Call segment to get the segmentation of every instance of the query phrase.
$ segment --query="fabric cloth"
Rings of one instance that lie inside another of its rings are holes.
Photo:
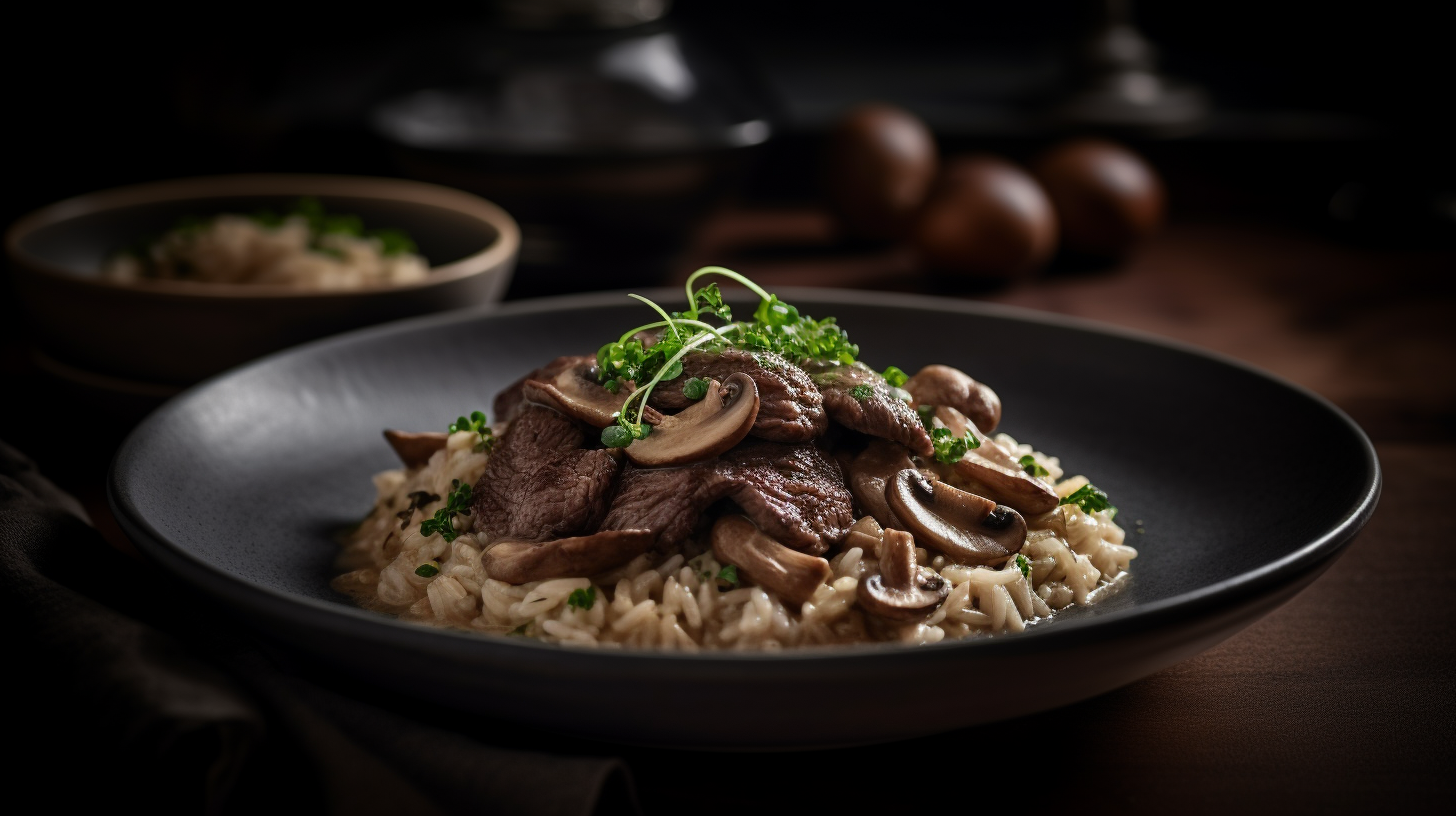
[[[80,504],[46,480],[24,456],[0,441],[0,604],[9,710],[4,719],[8,746],[22,745],[10,790],[29,788],[53,809],[132,802],[155,812],[248,813],[267,810],[361,814],[447,814],[483,811],[516,814],[587,814],[637,811],[630,778],[621,760],[504,749],[409,715],[409,704],[378,706],[314,682],[160,572],[112,548],[89,523]]]

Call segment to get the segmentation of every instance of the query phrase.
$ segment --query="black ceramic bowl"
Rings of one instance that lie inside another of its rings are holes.
[[[119,521],[146,554],[281,643],[388,687],[445,705],[613,740],[718,748],[829,746],[904,738],[1027,714],[1099,694],[1185,659],[1224,639],[1290,598],[1328,566],[1369,517],[1379,493],[1379,467],[1371,444],[1356,425],[1322,398],[1237,362],[1190,348],[1059,317],[970,303],[880,294],[803,291],[782,293],[808,314],[837,316],[874,367],[954,364],[993,386],[1004,400],[1004,430],[1061,458],[1069,472],[1089,475],[1145,533],[1128,535],[1139,552],[1126,587],[1092,608],[1070,608],[1020,634],[911,647],[894,645],[802,649],[769,654],[590,651],[509,638],[434,630],[361,610],[330,590],[335,530],[365,515],[373,499],[370,474],[397,465],[379,434],[382,427],[437,429],[462,412],[488,405],[495,392],[544,360],[590,349],[645,319],[643,307],[616,294],[512,304],[496,312],[416,320],[351,334],[268,358],[189,391],[154,414],[126,441],[114,465],[109,490]],[[682,293],[658,293],[662,303],[675,303]],[[1268,643],[1274,661],[1282,644]]]

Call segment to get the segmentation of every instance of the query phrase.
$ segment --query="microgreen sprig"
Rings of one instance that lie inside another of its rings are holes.
[[[446,506],[437,511],[434,516],[421,522],[420,527],[421,535],[427,536],[437,533],[449,543],[459,535],[454,527],[453,520],[456,515],[471,515],[470,505],[472,497],[472,486],[468,483],[463,483],[458,479],[453,479],[451,491],[446,501]]]
[[[618,394],[628,382],[634,386],[623,402],[615,424],[602,431],[602,443],[612,447],[625,447],[650,432],[641,415],[656,384],[682,376],[682,359],[691,351],[718,352],[730,347],[755,352],[773,352],[797,363],[811,359],[832,360],[846,365],[856,361],[859,351],[832,317],[818,320],[800,314],[797,308],[780,300],[742,274],[718,266],[702,267],[689,276],[684,288],[689,307],[683,312],[669,312],[646,297],[630,294],[657,312],[663,319],[637,327],[599,349],[597,356],[600,382],[610,391]],[[704,276],[719,276],[738,282],[760,298],[752,320],[734,323],[732,311],[715,281],[694,288]],[[650,347],[638,338],[639,332],[665,329]],[[691,399],[701,399],[690,379],[683,392]],[[703,321],[708,316],[724,323],[719,327]]]
[[[488,424],[486,415],[480,411],[473,411],[468,417],[462,416],[448,426],[448,432],[453,433],[461,431],[472,431],[479,435],[474,447],[475,452],[481,452],[493,449],[496,441],[492,430]]]

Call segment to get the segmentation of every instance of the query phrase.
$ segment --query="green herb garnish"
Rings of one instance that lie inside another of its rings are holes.
[[[933,417],[937,406],[922,404],[915,409],[922,425],[928,433],[933,429]]]
[[[585,610],[592,610],[596,599],[596,590],[595,586],[589,586],[587,587],[574,590],[568,597],[567,603],[568,607]]]
[[[901,388],[908,380],[908,376],[902,370],[893,365],[886,368],[882,375],[889,385],[896,388]]]
[[[1107,494],[1089,483],[1060,500],[1059,505],[1075,504],[1085,512],[1090,513],[1109,509],[1114,517],[1117,511],[1115,507],[1110,504]]]
[[[980,448],[981,441],[968,429],[962,437],[956,437],[950,429],[941,427],[930,430],[930,435],[935,450],[934,455],[935,459],[945,464],[953,464],[961,460],[970,449]]]
[[[1035,458],[1030,454],[1021,456],[1018,461],[1024,472],[1034,477],[1049,476],[1049,471],[1036,462]]]
[[[471,485],[454,478],[452,482],[452,489],[446,501],[446,506],[437,511],[434,516],[421,522],[420,529],[421,535],[427,536],[438,533],[449,543],[459,536],[453,525],[453,520],[456,515],[471,515],[470,505],[472,494]]]
[[[719,583],[721,588],[728,588],[737,587],[739,583],[738,571],[736,566],[730,564],[721,568],[716,577]]]
[[[700,400],[706,396],[708,389],[708,380],[695,377],[687,379],[683,387],[682,392],[687,399]]]
[[[461,431],[471,431],[479,435],[479,437],[473,449],[477,452],[492,450],[496,442],[492,431],[487,422],[487,417],[482,411],[474,411],[467,417],[462,416],[448,426],[448,432],[453,433]]]
[[[430,578],[438,575],[440,571],[440,567],[437,561],[432,560],[424,563],[416,568],[415,574],[421,577]]]
[[[1015,563],[1017,567],[1022,574],[1024,578],[1029,578],[1031,570],[1030,563],[1026,557],[1020,553],[1015,556]]]
[[[852,388],[850,394],[856,400],[862,402],[870,398],[874,394],[874,390],[870,385],[862,384]]]
[[[662,319],[627,331],[617,341],[601,346],[597,355],[600,381],[615,393],[629,382],[635,386],[624,400],[616,422],[627,434],[604,429],[601,442],[612,447],[624,447],[645,436],[641,413],[657,383],[681,376],[683,358],[692,351],[717,352],[730,348],[778,354],[797,364],[810,359],[831,360],[846,364],[854,363],[860,351],[831,317],[819,321],[800,314],[796,307],[779,300],[743,275],[720,267],[704,267],[690,275],[685,285],[689,309],[671,313],[641,295],[629,295],[657,312]],[[752,320],[736,322],[716,283],[694,288],[696,281],[707,275],[725,276],[747,287],[761,299]],[[658,330],[660,337],[649,348],[638,338],[639,332]],[[723,326],[703,322],[708,317],[716,318]]]

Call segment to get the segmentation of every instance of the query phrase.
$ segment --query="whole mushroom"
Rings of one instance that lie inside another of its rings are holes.
[[[915,559],[915,539],[908,533],[898,530],[885,530],[880,549],[879,571],[861,581],[857,589],[857,601],[866,611],[884,618],[900,621],[915,620],[929,615],[943,603],[950,591],[950,583],[932,569],[918,566]]]
[[[831,131],[824,169],[824,185],[830,205],[843,229],[854,237],[872,240],[892,240],[903,237],[930,189],[939,163],[934,136],[921,120],[900,108],[882,104],[867,104],[853,110],[840,119]]]
[[[988,433],[994,431],[1001,417],[1001,402],[998,395],[986,385],[978,382],[963,372],[950,366],[934,364],[924,367],[905,383],[904,389],[911,394],[917,407],[921,405],[949,406],[964,414],[982,430]]]

